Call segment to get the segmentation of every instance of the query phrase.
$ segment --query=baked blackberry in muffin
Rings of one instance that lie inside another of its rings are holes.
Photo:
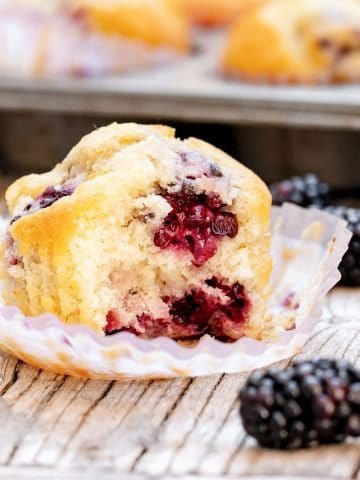
[[[297,83],[323,83],[360,81],[360,2],[355,0],[260,0],[246,7],[232,27],[227,40],[221,68],[223,72],[227,75],[254,82]]]
[[[213,146],[192,137],[183,141],[175,138],[173,129],[163,126],[128,124],[114,124],[94,131],[79,142],[62,162],[48,173],[27,176],[16,181],[7,191],[6,198],[12,218],[3,247],[4,297],[7,304],[19,306],[25,314],[32,316],[51,311],[67,324],[84,324],[104,335],[126,330],[144,338],[164,336],[179,340],[197,339],[206,333],[224,341],[234,341],[244,335],[260,337],[266,327],[267,285],[271,269],[269,224],[271,201],[270,194],[263,182],[252,172]]]

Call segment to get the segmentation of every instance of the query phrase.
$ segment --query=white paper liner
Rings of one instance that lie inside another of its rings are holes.
[[[337,267],[347,247],[351,234],[346,228],[346,223],[333,216],[315,209],[307,210],[288,204],[280,208],[274,208],[272,216],[272,252],[274,267],[271,282],[270,312],[280,324],[285,323],[294,328],[287,330],[280,328],[275,338],[260,342],[250,338],[243,338],[232,344],[226,344],[205,335],[194,347],[185,347],[168,338],[144,340],[129,333],[121,333],[108,337],[102,337],[85,326],[64,326],[55,316],[47,314],[36,318],[25,317],[16,307],[7,307],[0,304],[0,348],[31,364],[51,371],[90,378],[119,379],[133,378],[140,379],[192,376],[225,373],[247,372],[291,357],[300,351],[314,326],[321,318],[322,302],[327,292],[336,284],[340,277]]]

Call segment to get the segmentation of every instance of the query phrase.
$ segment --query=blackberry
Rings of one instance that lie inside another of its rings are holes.
[[[350,363],[342,360],[319,359],[319,360],[296,363],[284,370],[270,369],[264,373],[255,373],[250,377],[240,393],[241,406],[240,411],[245,429],[248,434],[255,437],[260,445],[270,448],[287,449],[306,448],[329,443],[337,443],[343,441],[347,435],[356,437],[360,435],[360,371],[355,369]]]
[[[315,174],[309,173],[302,177],[296,176],[278,183],[274,183],[270,185],[274,205],[281,205],[285,202],[293,203],[303,207],[307,207],[311,205],[322,207],[329,204],[330,200],[330,190],[328,184],[322,182]]]
[[[66,196],[69,196],[73,194],[77,186],[73,184],[67,184],[60,186],[51,186],[47,187],[43,193],[35,199],[28,204],[24,209],[22,213],[12,218],[10,224],[14,223],[23,217],[29,214],[37,212],[38,210],[48,208],[60,199]]]
[[[360,286],[360,209],[357,209],[339,206],[330,206],[325,209],[326,211],[339,217],[347,221],[349,230],[354,234],[350,242],[349,247],[343,258],[339,268],[342,276],[340,284],[354,286]]]

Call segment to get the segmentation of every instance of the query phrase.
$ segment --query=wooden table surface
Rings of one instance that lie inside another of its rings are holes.
[[[238,393],[247,375],[218,375],[194,379],[183,378],[166,381],[120,382],[81,380],[45,372],[28,366],[6,354],[0,352],[0,478],[17,479],[65,479],[101,480],[157,478],[166,480],[182,478],[190,480],[250,478],[254,480],[279,479],[360,479],[360,442],[353,441],[346,444],[288,453],[261,449],[244,433],[238,413]],[[360,367],[360,289],[337,288],[327,298],[324,321],[319,323],[297,360],[328,356],[348,359]]]

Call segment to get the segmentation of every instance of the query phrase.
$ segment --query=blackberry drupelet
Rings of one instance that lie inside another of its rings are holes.
[[[286,449],[307,448],[328,443],[337,443],[343,441],[347,435],[356,437],[360,435],[360,371],[355,369],[350,363],[342,360],[333,360],[321,359],[319,360],[296,363],[284,370],[270,369],[264,373],[255,373],[250,377],[240,393],[241,406],[240,411],[246,432],[255,437],[260,445],[270,448]]]
[[[320,180],[317,176],[311,173],[308,173],[302,177],[296,176],[278,183],[274,183],[270,185],[274,205],[280,205],[286,202],[293,203],[303,207],[307,207],[311,205],[322,207],[329,204],[330,198],[328,185]]]
[[[347,221],[349,230],[354,234],[350,242],[349,247],[343,258],[339,268],[342,276],[341,282],[343,285],[356,286],[360,286],[360,209],[349,208],[340,206],[330,206],[325,209],[326,211],[339,217]]]

